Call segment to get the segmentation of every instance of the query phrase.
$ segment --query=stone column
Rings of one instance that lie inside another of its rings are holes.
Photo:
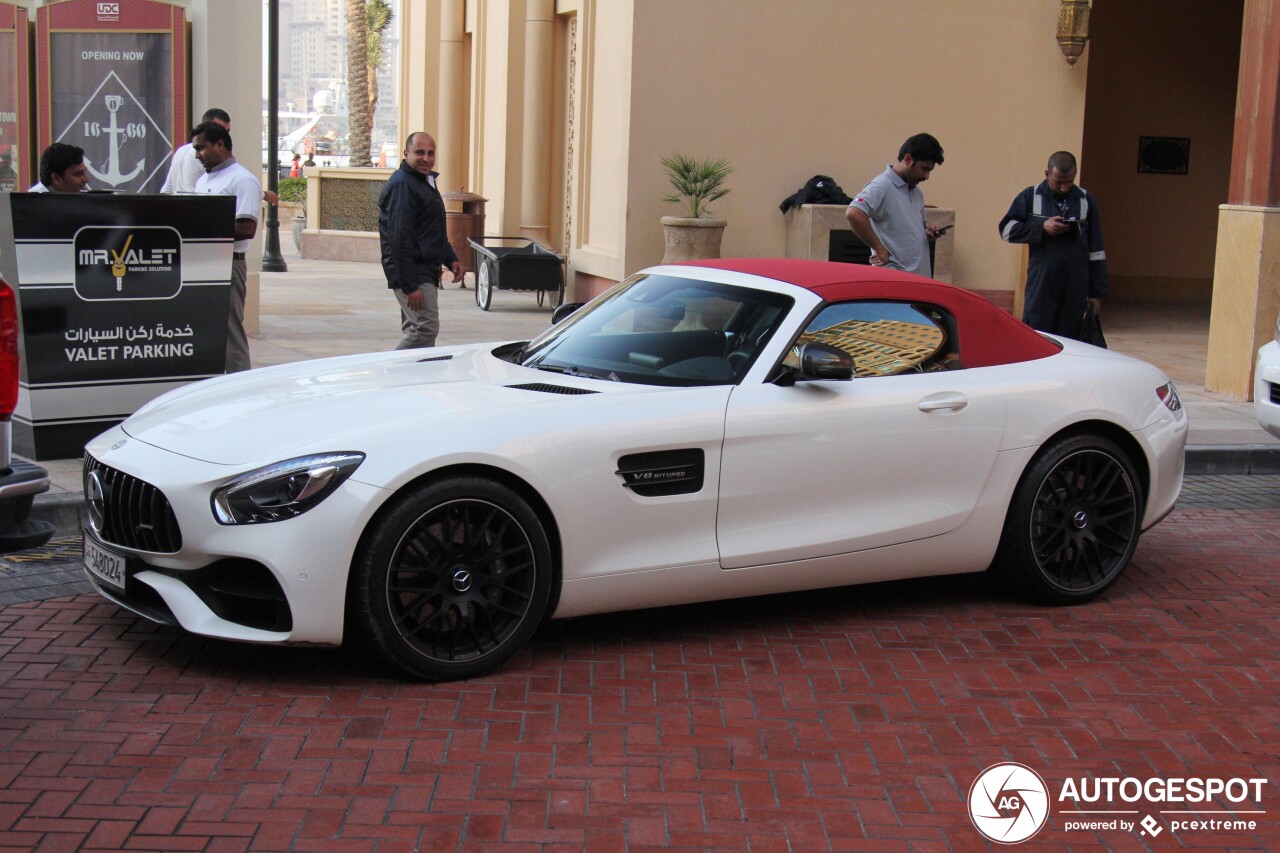
[[[549,246],[550,162],[554,27],[554,0],[526,0],[524,84],[522,143],[520,228],[523,235]]]
[[[466,87],[464,37],[465,0],[441,0],[441,26],[439,67],[439,116],[437,129],[422,128],[433,134],[437,144],[439,187],[442,193],[456,190],[466,185],[466,106],[464,97]]]
[[[1280,90],[1275,83],[1280,77],[1280,0],[1245,0],[1231,176],[1228,203],[1220,208],[1205,389],[1248,400],[1252,395],[1252,373],[1257,349],[1273,337],[1276,313],[1280,306],[1280,149]]]

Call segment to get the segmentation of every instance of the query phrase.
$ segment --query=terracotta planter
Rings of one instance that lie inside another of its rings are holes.
[[[664,229],[665,243],[665,252],[662,263],[672,263],[691,260],[719,258],[722,237],[727,221],[722,219],[664,216],[661,221]]]

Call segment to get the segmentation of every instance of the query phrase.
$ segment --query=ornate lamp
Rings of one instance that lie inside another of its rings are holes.
[[[1058,15],[1056,39],[1069,65],[1074,65],[1079,57],[1083,53],[1087,43],[1090,11],[1089,0],[1061,0]]]

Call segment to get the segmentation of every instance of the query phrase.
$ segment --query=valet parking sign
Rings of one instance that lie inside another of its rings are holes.
[[[1057,816],[1058,830],[1068,833],[1067,843],[1076,843],[1072,837],[1085,832],[1096,838],[1112,833],[1137,834],[1147,843],[1168,831],[1190,846],[1252,846],[1254,836],[1274,835],[1274,827],[1267,825],[1266,798],[1274,791],[1269,779],[1251,776],[1231,777],[1155,777],[1105,776],[1069,777],[1051,787],[1037,771],[1022,764],[1006,762],[990,766],[974,779],[966,804],[975,829],[990,841],[1010,846],[1034,839],[1049,825],[1051,813]]]

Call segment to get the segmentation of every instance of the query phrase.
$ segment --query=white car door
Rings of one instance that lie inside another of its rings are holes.
[[[849,343],[848,324],[826,312],[811,324],[799,341],[832,342],[853,353],[860,372],[874,371],[877,358],[888,375],[861,375],[849,381],[800,381],[790,388],[768,383],[735,388],[729,400],[721,468],[717,535],[723,568],[729,569],[836,555],[940,535],[966,520],[983,488],[1001,444],[1006,410],[998,388],[982,377],[988,371],[955,369],[922,370],[927,366],[941,367],[949,354],[945,321],[930,341],[906,357],[910,372],[895,375],[892,355],[882,358],[881,344]],[[851,323],[860,329],[876,311],[862,309]],[[890,327],[902,324],[898,307],[884,312]]]

